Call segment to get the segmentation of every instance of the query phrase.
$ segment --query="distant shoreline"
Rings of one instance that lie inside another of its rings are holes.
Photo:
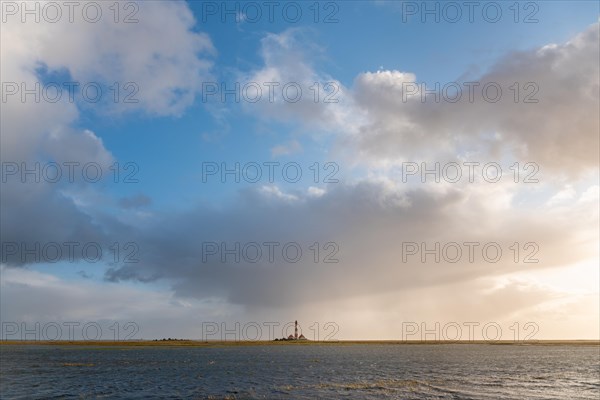
[[[415,340],[411,341],[389,340],[350,340],[328,341],[213,341],[191,340],[139,340],[107,341],[97,340],[93,341],[87,340],[74,341],[58,340],[53,341],[21,340],[0,340],[0,346],[38,345],[45,346],[79,346],[98,347],[102,346],[131,347],[227,347],[250,346],[321,346],[368,345],[449,345],[453,344],[466,345],[472,344],[499,345],[526,345],[549,346],[571,345],[600,346],[600,340],[548,340],[514,341],[510,340],[502,341],[485,341],[481,340],[473,341],[425,341]]]

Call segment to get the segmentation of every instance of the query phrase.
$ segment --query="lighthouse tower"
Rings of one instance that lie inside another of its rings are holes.
[[[298,338],[298,323],[296,319],[295,324],[295,330],[294,339],[297,340]]]

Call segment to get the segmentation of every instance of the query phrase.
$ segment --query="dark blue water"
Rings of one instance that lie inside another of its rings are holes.
[[[0,391],[2,399],[46,399],[115,398],[226,399],[283,398],[306,399],[324,398],[365,399],[600,399],[600,346],[522,346],[462,344],[452,345],[328,345],[302,346],[250,346],[201,348],[119,347],[37,346],[1,346]]]

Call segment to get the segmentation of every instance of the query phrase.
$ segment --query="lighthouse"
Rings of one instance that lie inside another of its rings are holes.
[[[298,338],[298,323],[296,319],[295,324],[295,328],[294,339],[297,340]]]
[[[284,337],[280,339],[275,338],[274,340],[277,341],[281,340],[282,341],[294,341],[298,340],[302,341],[306,341],[308,340],[303,334],[299,334],[298,329],[298,322],[297,319],[294,323],[294,334],[289,334],[288,338]],[[289,323],[285,325],[289,327]]]

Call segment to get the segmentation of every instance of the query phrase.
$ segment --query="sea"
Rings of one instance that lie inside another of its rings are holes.
[[[7,399],[418,399],[600,399],[600,347],[596,345],[548,345],[426,344],[412,345],[370,344],[265,345],[198,347],[78,346],[30,345],[0,345],[0,398]]]

